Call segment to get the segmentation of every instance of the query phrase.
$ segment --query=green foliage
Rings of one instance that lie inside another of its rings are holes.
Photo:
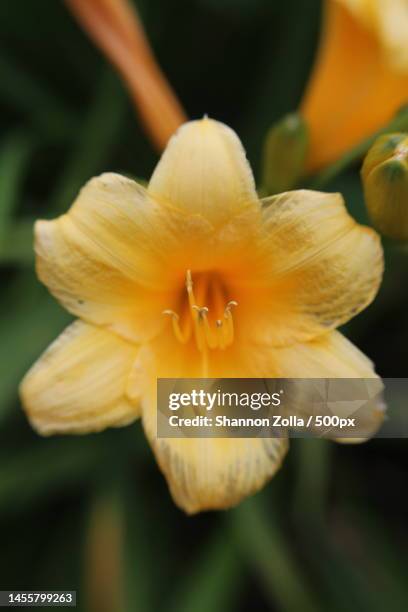
[[[263,169],[261,187],[267,195],[272,195],[290,190],[295,188],[304,172],[308,143],[308,133],[306,124],[298,114],[292,113],[283,118],[269,129],[265,139],[262,165]]]

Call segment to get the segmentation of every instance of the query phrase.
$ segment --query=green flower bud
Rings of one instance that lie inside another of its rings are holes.
[[[263,161],[263,175],[262,186],[267,194],[280,193],[292,189],[300,178],[304,170],[306,156],[308,144],[308,134],[306,124],[298,114],[294,113],[286,116],[270,129],[265,139]]]
[[[364,189],[366,205],[370,216],[377,229],[386,236],[398,240],[408,240],[408,135],[404,133],[385,134],[378,138],[368,153],[366,157],[361,171]]]

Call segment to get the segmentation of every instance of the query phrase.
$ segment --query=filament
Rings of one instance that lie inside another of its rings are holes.
[[[203,372],[208,372],[208,349],[225,349],[233,343],[234,337],[234,323],[232,311],[238,304],[235,300],[231,300],[226,305],[222,317],[217,319],[213,326],[209,319],[209,308],[206,306],[200,306],[197,302],[191,271],[187,269],[185,285],[187,293],[189,309],[189,315],[187,325],[182,329],[180,322],[180,316],[173,310],[167,309],[162,313],[171,317],[172,327],[176,339],[183,344],[187,343],[193,334],[197,349],[202,353],[203,367]],[[222,296],[217,285],[215,297],[218,304],[221,300]]]

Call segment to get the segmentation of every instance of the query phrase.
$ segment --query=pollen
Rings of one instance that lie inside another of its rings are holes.
[[[196,297],[191,271],[187,270],[185,283],[187,307],[183,316],[170,309],[163,310],[163,314],[170,317],[174,334],[179,342],[186,344],[193,338],[199,351],[206,354],[209,349],[226,349],[234,342],[234,329],[233,310],[238,304],[234,299],[226,302],[221,316],[215,319],[215,322],[211,322],[210,306],[200,305]],[[211,292],[211,282],[207,280],[207,282],[201,283],[201,292],[213,302],[213,307],[219,311],[220,291],[218,283],[213,286]]]

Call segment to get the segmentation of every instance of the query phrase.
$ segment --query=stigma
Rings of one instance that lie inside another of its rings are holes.
[[[185,286],[188,305],[187,310],[187,316],[183,316],[183,321],[178,313],[168,308],[162,313],[170,317],[174,334],[178,341],[184,344],[188,343],[193,336],[197,347],[200,352],[206,353],[208,349],[225,349],[233,343],[234,337],[234,330],[233,309],[239,304],[234,300],[228,301],[225,305],[221,316],[211,323],[210,316],[210,308],[206,305],[199,305],[195,295],[191,271],[187,269]]]

